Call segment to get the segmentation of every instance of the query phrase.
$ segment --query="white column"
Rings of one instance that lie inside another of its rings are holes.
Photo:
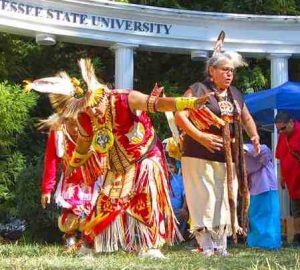
[[[280,85],[288,81],[288,60],[291,56],[291,54],[271,54],[269,58],[271,61],[271,86],[272,88]]]
[[[139,47],[136,45],[121,43],[116,43],[112,48],[115,52],[115,88],[120,89],[132,89],[133,87],[134,69],[134,48]]]
[[[288,81],[288,60],[291,54],[271,54],[269,58],[271,62],[271,87],[273,88],[278,86]],[[282,218],[289,216],[289,199],[288,194],[286,190],[282,190],[279,184],[279,191],[281,206],[281,214]],[[275,173],[278,179],[278,183],[280,183],[280,176],[278,173],[278,168],[279,168],[277,160],[275,158],[275,151],[278,140],[278,136],[276,128],[274,123],[274,131],[272,134],[272,142],[273,158],[275,169]],[[274,109],[274,118],[277,113],[277,109]]]

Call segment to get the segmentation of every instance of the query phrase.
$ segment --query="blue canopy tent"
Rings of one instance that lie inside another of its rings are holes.
[[[245,95],[245,102],[250,112],[254,118],[259,127],[266,130],[272,131],[274,122],[274,110],[286,111],[290,114],[292,118],[296,119],[300,119],[300,82],[287,82],[275,88]]]

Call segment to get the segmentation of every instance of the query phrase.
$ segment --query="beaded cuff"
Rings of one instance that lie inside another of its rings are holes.
[[[90,154],[88,153],[85,154],[81,154],[76,151],[74,151],[72,155],[72,157],[69,163],[70,166],[74,168],[77,168],[83,165],[87,160],[90,156]]]
[[[151,93],[148,98],[147,103],[147,111],[152,112],[150,113],[155,113],[157,111],[156,106],[157,101],[160,95],[163,90],[163,87],[158,87],[156,83]]]

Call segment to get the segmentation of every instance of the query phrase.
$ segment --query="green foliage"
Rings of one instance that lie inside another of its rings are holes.
[[[133,0],[131,1],[127,1],[130,3],[145,5],[155,6],[164,7],[182,8],[180,1],[174,0]]]
[[[9,81],[20,82],[22,77],[28,75],[27,68],[25,60],[32,55],[32,54],[39,49],[38,47],[32,39],[17,37],[12,35],[6,34],[0,34],[0,81],[8,80]]]
[[[71,76],[79,76],[79,70],[77,64],[78,60],[83,57],[89,57],[93,59],[98,72],[100,72],[100,76],[106,81],[112,81],[111,75],[106,74],[104,70],[109,72],[113,69],[112,52],[104,48],[89,46],[78,44],[72,44],[59,42],[54,46],[38,46],[33,38],[32,38],[0,33],[0,81],[9,81],[19,83],[26,79],[33,79],[55,75],[56,71],[65,70],[69,72]],[[107,62],[106,69],[103,68],[103,62]]]
[[[143,52],[137,51],[135,58],[135,88],[145,93],[150,93],[153,87],[155,82],[169,82],[166,84],[176,88],[176,95],[182,95],[184,91],[188,86],[196,81],[203,80],[205,76],[204,75],[204,62],[195,62],[191,60],[189,55],[177,55],[149,52]]]
[[[24,131],[24,129],[30,120],[30,111],[35,105],[37,100],[37,96],[33,93],[26,94],[22,92],[20,86],[11,84],[5,82],[0,84],[0,143],[0,147],[1,153],[5,147],[6,148],[15,144],[17,139],[17,135]]]
[[[245,13],[258,14],[281,15],[295,15],[299,14],[299,8],[296,4],[294,0],[246,0],[242,1],[234,0],[229,1],[224,1],[224,7],[221,11],[226,12]]]
[[[257,65],[252,68],[250,67],[240,69],[237,73],[235,79],[235,86],[241,91],[246,94],[252,93],[262,89],[268,87],[269,83],[269,82],[265,73],[264,75],[262,68],[261,67]]]
[[[23,169],[22,173],[20,173],[16,183],[15,200],[17,215],[21,218],[26,220],[27,227],[26,234],[29,239],[36,241],[45,241],[50,242],[59,241],[61,235],[57,227],[57,219],[59,211],[53,204],[47,207],[47,209],[42,209],[40,202],[40,187],[43,165],[43,154],[41,154],[36,163],[30,165]]]
[[[15,192],[14,192],[17,180],[18,177],[25,166],[25,161],[24,156],[20,153],[16,151],[10,154],[12,155],[1,156],[0,163],[0,217],[4,218],[5,216],[10,215],[16,215],[17,211],[15,205]]]
[[[295,15],[299,14],[300,6],[299,1],[291,0],[246,0],[242,1],[238,0],[228,0],[224,1],[220,0],[204,0],[200,1],[194,0],[130,0],[126,2],[137,4],[148,5],[162,7],[167,7],[193,10],[204,11],[218,12],[241,13],[259,14],[282,15]]]
[[[35,105],[37,96],[34,93],[26,94],[21,91],[20,86],[11,84],[5,82],[0,84],[0,164],[0,200],[1,204],[0,209],[0,216],[4,216],[7,214],[16,214],[15,201],[15,195],[14,191],[17,180],[21,172],[25,167],[26,164],[25,157],[18,147],[19,141],[22,140],[22,135],[26,126],[31,123],[30,116],[30,112]]]

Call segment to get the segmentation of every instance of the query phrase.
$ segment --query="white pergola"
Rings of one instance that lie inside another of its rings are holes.
[[[247,57],[265,57],[270,60],[271,70],[271,82],[272,88],[288,81],[288,58],[300,56],[300,17],[294,16],[266,16],[217,13],[173,9],[118,3],[111,1],[89,0],[82,1],[74,0],[0,0],[0,31],[35,37],[40,44],[54,44],[57,40],[62,41],[98,46],[111,47],[115,52],[115,84],[117,88],[132,88],[134,72],[134,50],[140,50],[184,54],[189,54],[194,57],[207,55],[212,49],[217,36],[222,29],[226,32],[226,41],[223,49],[238,51]],[[273,143],[277,143],[277,136],[276,131],[273,136]],[[287,215],[288,207],[284,207],[283,215]],[[282,191],[281,196],[287,196]],[[288,202],[284,198],[282,202]]]

